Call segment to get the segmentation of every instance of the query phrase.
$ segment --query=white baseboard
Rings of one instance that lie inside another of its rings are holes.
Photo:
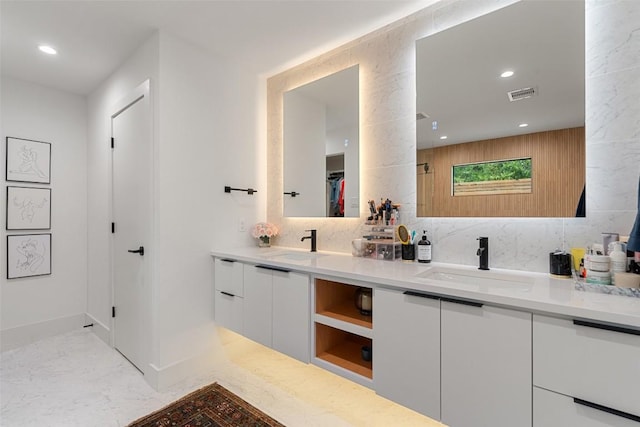
[[[93,324],[94,325],[90,327],[91,331],[109,346],[113,346],[111,340],[111,333],[110,328],[106,326],[102,323],[89,314],[85,312],[85,325]]]
[[[21,326],[7,329],[0,331],[0,350],[5,351],[20,347],[37,341],[46,338],[65,333],[82,328],[85,324],[85,313],[81,313],[75,315]]]
[[[149,364],[144,375],[146,381],[156,390],[161,392],[166,390],[171,386],[187,378],[199,375],[205,374],[211,370],[215,364],[214,350],[213,347],[208,349],[199,355],[182,360],[163,367],[159,368],[152,363]]]

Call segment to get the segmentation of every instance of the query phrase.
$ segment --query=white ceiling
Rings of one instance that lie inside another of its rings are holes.
[[[585,120],[585,24],[584,1],[523,1],[417,41],[417,112],[423,112],[430,117],[417,121],[418,149],[543,131],[584,126]],[[506,92],[529,87],[536,87],[539,95],[510,103]],[[504,79],[498,75],[507,69],[514,70],[514,76]],[[438,130],[432,130],[432,121],[438,121]],[[528,128],[518,128],[519,123],[529,123]],[[438,139],[443,135],[449,137],[445,142]]]
[[[199,46],[213,54],[233,59],[257,74],[269,76],[425,7],[438,0],[234,0],[166,1],[154,0],[122,1],[112,0],[56,1],[0,0],[0,67],[2,74],[78,94],[88,94],[104,80],[156,30],[160,29]],[[47,56],[37,51],[37,44],[48,43],[60,51],[57,56]]]

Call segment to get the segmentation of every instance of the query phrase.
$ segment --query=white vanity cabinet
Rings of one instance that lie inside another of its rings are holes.
[[[273,302],[273,272],[270,268],[254,265],[244,264],[244,303],[243,310],[244,312],[243,335],[252,340],[268,347],[272,347],[272,324]]]
[[[443,297],[441,301],[441,422],[453,427],[475,427],[479,426],[510,427],[531,426],[532,420],[531,341],[531,313],[485,305],[474,302],[452,300]]]
[[[242,334],[243,332],[243,306],[244,302],[243,297],[244,282],[243,275],[243,264],[232,259],[216,258],[214,264],[214,278],[215,284],[214,307],[214,315],[216,323],[233,331]]]
[[[440,299],[410,291],[375,288],[373,319],[375,325],[374,334],[373,380],[376,393],[430,417],[440,420]],[[465,406],[460,402],[459,409]]]
[[[306,363],[310,362],[310,280],[309,275],[270,265],[250,264],[229,259],[215,258],[215,321],[219,325],[232,330],[254,341]]]
[[[309,275],[292,272],[273,271],[272,347],[278,351],[305,363],[309,363],[310,359],[310,280]]]
[[[534,427],[550,426],[547,422],[547,411],[558,407],[567,424],[556,423],[552,425],[600,426],[640,426],[640,329],[577,319],[564,319],[534,314],[533,323],[533,339]]]

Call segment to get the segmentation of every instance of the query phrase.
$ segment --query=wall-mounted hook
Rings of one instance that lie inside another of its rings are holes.
[[[293,191],[291,192],[284,192],[285,195],[290,195],[291,197],[295,197],[301,193]]]
[[[245,189],[233,188],[229,186],[225,186],[224,189],[225,193],[231,193],[231,191],[238,191],[247,192],[248,195],[252,195],[258,191],[251,188]]]

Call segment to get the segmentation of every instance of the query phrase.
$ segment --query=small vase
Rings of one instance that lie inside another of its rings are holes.
[[[258,238],[259,246],[260,247],[270,247],[271,245],[269,236],[262,236]]]

